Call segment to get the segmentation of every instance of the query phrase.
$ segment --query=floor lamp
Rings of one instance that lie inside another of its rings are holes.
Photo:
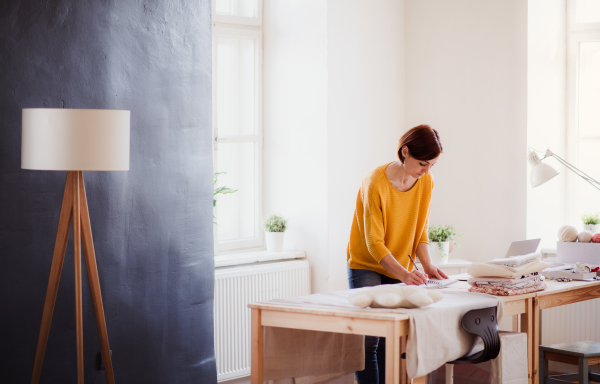
[[[84,383],[81,263],[81,247],[83,246],[85,260],[107,381],[114,384],[114,377],[91,230],[88,207],[82,171],[127,171],[129,167],[130,111],[115,110],[65,109],[22,109],[22,155],[21,164],[23,169],[68,171],[66,180],[41,324],[37,346],[31,383],[38,383],[40,376],[69,235],[73,223],[74,253],[77,362],[77,372],[78,384]]]

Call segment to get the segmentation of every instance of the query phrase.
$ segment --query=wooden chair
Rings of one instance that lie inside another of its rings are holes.
[[[539,359],[540,384],[560,384],[569,383],[576,381],[580,384],[589,384],[590,381],[596,382],[600,382],[600,374],[591,373],[588,368],[593,365],[600,365],[600,342],[582,341],[581,342],[557,344],[543,346],[539,346],[540,360]],[[549,376],[548,371],[548,361],[554,361],[579,366],[579,372],[575,374],[562,374]]]

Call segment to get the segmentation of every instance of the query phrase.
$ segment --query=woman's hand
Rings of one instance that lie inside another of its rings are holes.
[[[428,268],[424,268],[426,273],[432,278],[439,279],[437,280],[447,279],[448,277],[442,270],[431,264]]]
[[[402,280],[405,284],[410,285],[417,285],[426,284],[427,280],[427,274],[424,274],[415,269],[411,272],[406,274],[404,278]]]

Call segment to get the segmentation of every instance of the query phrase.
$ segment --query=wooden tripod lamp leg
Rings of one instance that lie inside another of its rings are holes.
[[[84,254],[88,277],[99,337],[107,382],[109,384],[115,383],[105,318],[101,294],[97,267],[88,208],[83,177],[82,173],[79,182],[79,192],[81,208],[81,223]]]
[[[31,384],[38,384],[40,376],[59,284],[71,225],[73,222],[74,234],[75,299],[76,311],[77,370],[78,384],[84,384],[83,326],[82,315],[82,286],[81,263],[81,247],[83,246],[85,260],[100,341],[103,360],[108,384],[115,383],[109,344],[100,288],[87,202],[82,171],[69,171],[67,175],[53,257],[35,358]]]
[[[72,218],[73,192],[72,182],[74,172],[68,172],[66,180],[65,187],[54,249],[53,256],[42,318],[36,351],[33,371],[31,381],[32,384],[38,384],[41,373],[44,355],[46,347],[57,294],[69,235]]]
[[[74,240],[74,262],[75,294],[76,320],[76,333],[77,355],[77,378],[78,384],[84,384],[84,367],[83,344],[83,331],[82,308],[82,287],[81,254],[81,227],[79,182],[81,171],[75,172],[73,187],[73,218]]]

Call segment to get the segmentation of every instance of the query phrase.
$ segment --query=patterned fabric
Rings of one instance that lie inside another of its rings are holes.
[[[543,281],[543,277],[539,275],[540,274],[536,272],[531,274],[526,275],[519,278],[510,278],[488,277],[481,277],[475,278],[473,277],[468,280],[468,283],[472,286],[484,286],[488,285],[498,287],[504,287],[514,289],[519,289],[531,287],[539,284]]]
[[[543,290],[547,289],[545,283],[541,282],[540,284],[533,286],[525,288],[516,289],[504,287],[494,286],[489,285],[473,286],[469,288],[469,292],[476,292],[490,294],[500,296],[510,296],[529,293]]]

